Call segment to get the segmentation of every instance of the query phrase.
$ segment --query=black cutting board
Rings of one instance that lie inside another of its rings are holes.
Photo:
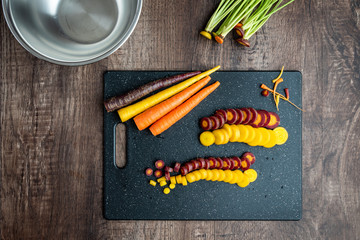
[[[211,82],[220,81],[221,85],[190,113],[162,134],[156,137],[152,136],[149,130],[138,131],[132,119],[125,123],[126,127],[127,142],[126,147],[127,162],[125,168],[118,168],[115,163],[115,129],[120,120],[116,112],[110,113],[104,112],[104,215],[106,219],[133,220],[300,220],[302,213],[302,115],[300,111],[284,101],[280,101],[280,109],[278,113],[281,119],[280,125],[286,128],[289,134],[289,140],[283,145],[274,147],[270,149],[259,147],[252,147],[242,143],[229,143],[225,145],[205,147],[201,145],[198,139],[201,132],[198,123],[200,117],[212,115],[216,109],[248,107],[276,111],[272,96],[266,97],[261,96],[261,90],[259,86],[263,83],[272,88],[272,79],[276,78],[279,72],[219,72],[213,73]],[[178,185],[167,195],[162,193],[163,188],[158,185],[154,188],[148,183],[151,178],[144,175],[144,170],[148,167],[153,167],[156,160],[163,159],[167,165],[171,165],[175,162],[185,162],[197,157],[218,157],[240,155],[248,150],[256,155],[256,162],[252,166],[258,173],[258,179],[247,187],[243,188],[223,182],[200,181],[184,186]],[[104,99],[124,93],[143,84],[166,76],[178,74],[179,72],[110,71],[104,74]],[[280,84],[278,91],[282,93],[284,88],[289,88],[291,101],[301,107],[302,76],[300,72],[294,71],[288,71],[283,74],[284,82]]]

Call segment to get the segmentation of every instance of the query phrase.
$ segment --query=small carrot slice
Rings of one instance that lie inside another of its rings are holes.
[[[214,134],[215,139],[214,143],[217,145],[219,145],[223,143],[224,141],[225,143],[225,136],[222,131],[221,129],[218,129],[213,131],[213,136]]]
[[[262,136],[262,139],[260,144],[258,145],[262,146],[266,145],[270,140],[271,137],[270,132],[272,130],[268,130],[264,128],[259,128],[257,129],[261,132]]]
[[[176,179],[177,184],[181,184],[182,182],[182,176],[180,174],[175,177]]]
[[[206,179],[207,175],[207,171],[204,169],[200,169],[199,171],[201,174],[201,179]]]
[[[223,124],[225,125],[221,128],[224,129],[226,132],[227,130],[228,136],[229,134],[229,139],[232,135],[232,129],[229,124]]]
[[[225,177],[223,181],[226,182],[230,182],[232,180],[233,176],[233,174],[231,170],[227,170],[223,171],[225,172]]]
[[[200,140],[201,144],[205,146],[209,146],[215,143],[215,136],[212,132],[208,131],[206,131],[200,134]]]
[[[249,135],[249,131],[247,127],[244,125],[238,125],[238,127],[240,131],[240,136],[238,140],[238,142],[245,142],[247,139]]]
[[[253,146],[259,146],[261,144],[262,138],[262,134],[257,128],[253,128],[255,132],[255,136],[253,140],[252,141],[247,143],[248,145]]]
[[[236,184],[240,187],[243,188],[249,185],[250,183],[249,177],[248,176],[244,174],[242,180]]]
[[[204,77],[204,78],[170,98],[148,109],[134,118],[134,122],[139,130],[143,130],[145,129],[162,117],[178,106],[192,96],[209,82],[211,78],[208,76]]]
[[[241,182],[244,176],[243,177],[243,172],[239,170],[235,170],[234,173],[237,174],[238,178],[237,180],[239,181],[237,183]]]
[[[191,85],[196,82],[216,71],[221,67],[219,66],[199,74],[184,81],[174,86],[168,88],[145,99],[134,104],[122,108],[117,111],[120,118],[122,122],[124,122],[139,114],[149,108],[165,100],[183,90]]]
[[[257,178],[258,174],[257,173],[254,169],[249,169],[245,171],[244,170],[244,174],[249,178],[249,182],[254,182]]]
[[[287,141],[288,137],[288,133],[286,129],[282,127],[278,127],[273,130],[276,135],[276,143],[277,145],[281,145],[285,143]]]
[[[268,143],[263,146],[266,148],[270,148],[274,147],[277,143],[277,137],[274,131],[273,130],[269,130],[270,135],[270,139]]]
[[[208,170],[210,169],[206,170],[207,172],[207,178],[206,176],[205,180],[210,181],[212,179],[213,175],[213,174],[212,170]]]
[[[215,82],[215,83],[205,88],[200,91],[176,108],[164,116],[153,124],[150,128],[151,133],[155,136],[163,132],[169,128],[179,120],[182,118],[194,108],[203,100],[217,88],[220,84],[219,82]]]
[[[221,129],[219,130],[223,133],[224,137],[224,142],[221,143],[223,144],[227,144],[229,141],[230,137],[228,133],[225,129]]]
[[[225,179],[226,175],[224,171],[225,170],[219,170],[219,176],[218,181],[223,181]]]
[[[194,173],[189,173],[185,176],[187,180],[189,183],[192,183],[196,181],[196,175],[195,177]]]
[[[240,136],[240,130],[237,125],[230,125],[230,126],[232,133],[231,137],[229,139],[230,142],[237,142]]]
[[[248,125],[244,125],[248,130],[249,134],[246,140],[245,139],[245,143],[248,143],[254,140],[255,138],[255,132],[254,128]]]

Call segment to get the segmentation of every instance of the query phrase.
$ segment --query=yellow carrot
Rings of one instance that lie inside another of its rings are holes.
[[[161,118],[157,121],[149,128],[152,134],[155,136],[163,132],[169,128],[179,120],[187,114],[194,108],[204,99],[217,88],[220,84],[219,82],[215,82],[215,83],[203,89],[176,108],[163,117]]]
[[[216,71],[221,67],[219,66],[199,74],[184,81],[176,85],[164,90],[145,99],[141,101],[123,108],[119,109],[118,112],[120,118],[122,122],[124,122],[130,119],[144,111],[149,108],[167,99],[172,96],[188,87],[194,83]]]

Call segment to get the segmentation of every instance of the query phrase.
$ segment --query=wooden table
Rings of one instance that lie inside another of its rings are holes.
[[[0,75],[1,143],[1,239],[243,239],[360,239],[360,141],[360,1],[339,0],[297,1],[272,17],[251,41],[252,48],[245,48],[238,45],[230,34],[222,46],[198,36],[218,1],[201,0],[161,1],[145,1],[139,22],[132,36],[121,48],[108,58],[97,63],[80,67],[67,67],[51,64],[33,57],[20,46],[11,34],[2,15],[0,25],[1,43],[0,47],[1,65]],[[248,221],[242,222],[200,221],[106,221],[102,214],[103,158],[103,105],[103,73],[107,70],[203,70],[219,64],[223,70],[279,70],[283,64],[289,70],[300,70],[303,75],[303,106],[306,111],[303,116],[303,219],[299,221]]]

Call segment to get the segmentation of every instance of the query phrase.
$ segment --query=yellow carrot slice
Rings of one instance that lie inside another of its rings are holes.
[[[155,136],[163,132],[169,128],[179,120],[185,116],[187,114],[194,108],[211,93],[221,84],[219,82],[215,82],[215,83],[205,88],[200,91],[176,108],[163,117],[157,121],[149,128],[152,134]]]
[[[206,77],[177,94],[166,100],[148,109],[135,117],[134,121],[139,130],[143,130],[148,127],[159,119],[178,106],[192,96],[209,82],[211,78],[207,75]]]
[[[197,75],[176,85],[166,89],[143,100],[134,104],[128,106],[120,109],[117,111],[122,122],[124,122],[139,114],[149,108],[165,100],[183,90],[188,87],[194,83],[216,71],[221,67],[219,66],[214,68]]]

